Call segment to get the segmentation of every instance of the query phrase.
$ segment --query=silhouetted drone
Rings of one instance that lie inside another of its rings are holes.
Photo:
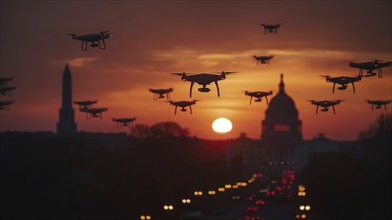
[[[384,105],[384,109],[386,112],[387,108],[387,104],[391,103],[391,100],[367,100],[368,103],[372,105],[371,109],[373,112],[374,107],[376,109],[380,109],[382,105]]]
[[[382,63],[381,60],[374,60],[374,61],[358,63],[350,62],[349,67],[359,68],[359,75],[362,76],[363,76],[363,70],[367,70],[367,75],[366,73],[365,77],[375,76],[377,74],[372,70],[377,70],[378,76],[380,78],[382,78],[382,68],[386,67],[391,66],[391,62],[390,61]]]
[[[86,119],[96,118],[100,117],[98,118],[102,119],[102,112],[104,112],[108,110],[108,108],[89,108],[85,107],[80,110],[81,112],[85,112],[86,114]]]
[[[258,98],[253,101],[257,102],[261,102],[262,101],[262,97],[266,97],[265,98],[268,106],[268,97],[266,96],[271,95],[272,95],[272,91],[268,92],[263,92],[259,91],[251,92],[245,91],[245,95],[250,96],[250,106],[252,102],[252,99],[253,97]]]
[[[172,88],[167,88],[169,89],[149,89],[150,92],[154,93],[153,99],[155,100],[163,98],[165,98],[164,94],[165,96],[166,94],[166,98],[169,99],[170,99],[170,92],[174,91],[173,90]]]
[[[87,49],[87,43],[90,42],[91,42],[90,48],[91,47],[99,47],[99,49],[106,49],[105,39],[109,39],[109,34],[112,34],[108,32],[110,31],[103,31],[97,34],[89,34],[83,35],[69,34],[68,32],[68,35],[72,36],[72,39],[74,39],[82,41],[81,47],[82,51],[86,51]],[[101,43],[102,40],[102,45]]]
[[[7,95],[11,97],[11,93],[13,89],[14,91],[16,88],[17,87],[5,86],[0,86],[0,91],[2,95]]]
[[[181,107],[181,111],[183,112],[187,111],[186,107],[189,107],[190,111],[190,114],[192,114],[192,109],[191,105],[193,105],[197,103],[195,102],[200,100],[194,100],[192,101],[168,101],[170,104],[175,106],[175,110],[174,113],[176,116],[177,108],[177,107]]]
[[[269,56],[253,56],[253,57],[256,61],[258,66],[260,64],[258,63],[263,64],[267,64],[269,65],[270,58],[271,60],[273,57],[273,55]]]
[[[211,88],[207,88],[206,86],[213,82],[214,82],[217,88],[217,93],[219,98],[220,97],[220,93],[218,83],[219,80],[223,80],[226,79],[226,75],[232,74],[238,72],[229,72],[221,71],[223,72],[207,73],[197,73],[199,74],[188,73],[182,72],[184,73],[171,73],[176,75],[181,76],[181,80],[185,81],[189,81],[191,82],[190,89],[190,97],[192,97],[192,89],[195,82],[198,84],[204,86],[200,88],[198,88],[198,91],[203,92],[209,92]],[[214,73],[216,73],[221,73],[218,75]]]
[[[74,105],[75,104],[79,105],[79,110],[86,109],[86,108],[90,108],[92,104],[96,104],[97,102],[97,100],[87,100],[85,101],[74,101]]]
[[[9,111],[10,107],[8,106],[10,105],[15,102],[13,101],[4,101],[0,100],[0,110],[5,110]]]
[[[117,122],[116,125],[117,123],[117,128],[121,128],[122,126],[126,127],[130,127],[133,126],[133,121],[137,118],[135,117],[131,118],[115,118],[111,119],[115,122]]]
[[[6,84],[8,82],[14,79],[12,78],[14,77],[7,77],[9,78],[5,77],[0,77],[0,86],[2,86]]]
[[[323,112],[327,112],[332,105],[333,110],[333,114],[337,113],[335,111],[335,107],[333,107],[337,104],[341,104],[339,103],[345,100],[328,101],[328,100],[317,101],[313,100],[308,100],[312,103],[311,104],[318,106],[316,108],[316,115],[318,112],[319,105],[320,106],[324,108],[320,110]]]
[[[261,24],[261,28],[263,29],[265,34],[267,34],[267,30],[268,32],[269,33],[276,33],[276,35],[278,31],[277,30],[280,26],[280,24]]]
[[[353,87],[353,91],[355,94],[355,87],[354,83],[361,80],[362,77],[361,76],[351,77],[344,76],[336,77],[330,77],[327,75],[323,76],[320,77],[325,77],[327,82],[332,82],[333,84],[332,93],[334,93],[335,89],[335,87],[336,83],[341,85],[342,86],[337,88],[340,90],[344,90],[347,88],[347,84],[350,83],[351,83]]]

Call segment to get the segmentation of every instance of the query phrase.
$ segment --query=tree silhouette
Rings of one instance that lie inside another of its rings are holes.
[[[133,127],[132,132],[133,136],[137,137],[138,138],[153,138],[174,137],[188,137],[190,134],[189,130],[178,125],[177,123],[168,121],[169,122],[160,122],[153,125],[151,127],[147,125],[142,124],[138,124]]]

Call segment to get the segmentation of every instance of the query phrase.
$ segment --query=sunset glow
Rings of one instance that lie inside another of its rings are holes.
[[[61,76],[68,62],[72,76],[72,90],[73,100],[99,99],[99,105],[108,108],[102,119],[86,120],[85,115],[74,106],[77,131],[106,132],[120,132],[110,118],[127,117],[138,117],[137,124],[151,125],[163,121],[172,121],[189,130],[193,136],[208,139],[216,139],[221,137],[210,128],[210,122],[222,115],[231,119],[235,125],[226,138],[237,138],[242,133],[246,133],[247,137],[259,139],[261,134],[261,122],[265,117],[267,106],[265,101],[249,104],[249,98],[242,91],[273,91],[272,99],[277,92],[281,72],[285,77],[286,92],[294,100],[303,124],[302,129],[304,139],[310,139],[322,132],[330,139],[356,139],[360,131],[365,129],[382,113],[390,113],[392,106],[371,111],[371,107],[365,100],[369,99],[390,100],[392,96],[392,67],[383,69],[383,78],[365,77],[356,84],[356,93],[352,92],[351,84],[346,90],[337,90],[332,94],[332,84],[319,75],[342,76],[358,76],[358,69],[349,67],[350,62],[363,62],[377,60],[391,61],[391,3],[387,1],[321,1],[279,2],[263,1],[162,1],[134,1],[94,2],[93,8],[90,1],[13,1],[1,1],[0,50],[0,77],[15,77],[11,84],[17,87],[11,98],[15,103],[10,106],[10,111],[1,111],[0,131],[55,131],[61,103]],[[189,100],[189,83],[169,73],[176,72],[186,72],[195,73],[237,71],[219,82],[221,96],[217,98],[217,92],[214,83],[207,85],[212,91],[203,93],[196,90],[201,86],[194,84],[192,99],[201,100],[192,106],[192,113],[173,115],[173,108],[163,99],[154,100],[149,88],[173,88],[171,100]],[[80,42],[71,38],[67,33],[93,33],[110,29],[113,34],[106,41],[106,51],[90,47],[82,52]],[[336,114],[315,114],[315,107],[308,103],[309,99],[320,100],[345,100],[338,108]],[[282,23],[278,33],[267,34],[259,27],[262,22]],[[269,64],[256,64],[253,56],[275,55]]]

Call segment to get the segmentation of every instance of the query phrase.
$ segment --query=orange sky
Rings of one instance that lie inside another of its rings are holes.
[[[347,1],[343,2],[309,1],[284,2],[258,1],[235,2],[231,1],[175,1],[157,2],[153,1],[77,2],[45,2],[1,1],[0,30],[0,74],[4,77],[13,76],[14,80],[9,84],[18,87],[10,99],[15,101],[10,111],[1,111],[1,130],[33,131],[44,130],[55,131],[61,100],[61,78],[66,63],[70,64],[73,80],[73,100],[98,99],[97,107],[109,107],[103,119],[86,120],[85,115],[74,109],[79,131],[120,132],[110,118],[117,117],[137,117],[136,123],[151,125],[163,121],[173,121],[188,129],[197,137],[211,139],[236,138],[242,131],[252,138],[259,138],[261,134],[261,122],[267,107],[265,102],[249,104],[249,98],[243,94],[244,90],[278,91],[279,75],[283,72],[287,92],[295,101],[303,127],[303,137],[309,139],[321,132],[333,139],[355,139],[358,133],[375,120],[383,110],[371,111],[365,99],[392,99],[392,79],[391,68],[384,69],[384,78],[366,78],[356,84],[357,93],[353,94],[351,88],[331,94],[332,85],[318,75],[345,76],[355,76],[358,70],[348,66],[350,61],[361,62],[377,59],[391,61],[391,1]],[[221,97],[217,98],[215,86],[210,84],[211,93],[200,93],[195,85],[192,98],[200,100],[193,108],[193,114],[179,112],[174,116],[174,107],[161,100],[155,102],[149,88],[174,88],[172,100],[189,100],[189,82],[184,82],[169,72],[213,72],[222,70],[240,72],[220,82]],[[98,32],[109,29],[113,33],[107,43],[107,51],[89,47],[87,52],[80,51],[80,42],[71,39],[66,33],[86,34]],[[342,99],[347,100],[336,107],[337,114],[333,115],[332,111],[315,114],[315,106],[309,104],[308,99]],[[215,134],[211,128],[212,121],[219,117],[228,117],[233,123],[233,131],[227,134]],[[278,33],[265,35],[259,27],[260,23],[282,23]],[[275,55],[270,65],[256,65],[252,55]],[[3,95],[0,99],[9,99]]]

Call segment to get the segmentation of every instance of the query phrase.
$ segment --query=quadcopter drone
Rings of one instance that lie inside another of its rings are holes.
[[[108,110],[108,108],[83,108],[79,111],[87,113],[86,114],[86,119],[97,118],[99,117],[100,119],[104,118],[102,116],[102,112],[104,112]]]
[[[9,106],[13,103],[15,102],[13,101],[4,101],[0,100],[0,110],[5,110],[9,111],[10,107]]]
[[[175,75],[181,76],[181,80],[185,81],[189,81],[191,82],[190,89],[190,97],[192,97],[192,90],[194,83],[196,83],[200,85],[202,85],[202,87],[197,89],[200,92],[209,92],[211,88],[207,88],[206,86],[213,82],[214,82],[217,88],[217,93],[219,98],[220,97],[220,93],[218,83],[218,81],[226,79],[226,75],[232,74],[237,72],[229,72],[221,71],[223,72],[207,73],[197,73],[199,74],[188,73],[182,72],[184,73],[171,73]],[[214,74],[216,73],[221,73],[219,74]]]
[[[261,28],[264,30],[264,34],[267,34],[267,30],[268,32],[269,33],[276,33],[276,35],[278,31],[277,30],[280,26],[280,24],[261,24]]]
[[[0,86],[0,91],[2,95],[9,95],[7,96],[11,97],[11,93],[13,89],[14,91],[16,88],[17,87],[5,86]]]
[[[373,112],[374,107],[376,109],[380,109],[382,105],[384,105],[384,109],[386,112],[387,108],[387,104],[391,103],[391,100],[367,100],[368,103],[372,105],[371,109]]]
[[[77,35],[75,34],[66,34],[72,36],[72,39],[74,39],[82,41],[81,45],[81,49],[82,51],[86,51],[87,49],[87,43],[90,42],[90,47],[97,47],[100,49],[106,49],[105,39],[107,39],[110,37],[109,34],[112,34],[108,32],[110,31],[101,31],[100,33],[96,34]]]
[[[333,114],[337,113],[335,111],[335,105],[337,104],[341,104],[339,103],[345,100],[328,101],[328,100],[317,101],[313,100],[308,100],[312,103],[311,104],[318,106],[316,108],[316,115],[318,112],[319,105],[320,106],[324,108],[320,110],[323,112],[327,112],[332,105],[333,110]]]
[[[332,93],[334,93],[335,89],[335,85],[338,84],[342,86],[338,87],[339,90],[344,90],[348,87],[347,84],[350,83],[352,84],[353,88],[353,93],[355,93],[355,87],[354,83],[361,80],[362,78],[360,75],[355,77],[339,76],[341,77],[331,77],[327,75],[323,76],[320,77],[325,77],[327,82],[332,82],[333,84]]]
[[[100,117],[98,118],[102,119],[102,112],[104,112],[108,110],[107,108],[93,108],[92,105],[98,102],[97,101],[97,100],[88,100],[84,101],[74,101],[74,105],[75,104],[79,105],[79,111],[87,113],[86,114],[86,119],[96,118]]]
[[[96,104],[97,102],[97,100],[87,100],[85,101],[74,101],[74,105],[75,104],[79,105],[79,110],[90,108],[92,104]]]
[[[257,65],[262,64],[268,64],[269,66],[269,62],[273,57],[273,55],[269,56],[254,56],[252,57],[256,60],[257,64]]]
[[[245,91],[245,95],[250,96],[250,106],[252,102],[252,99],[253,97],[258,98],[253,101],[257,102],[261,102],[262,101],[262,97],[266,97],[265,98],[268,106],[268,97],[266,96],[271,95],[272,95],[272,91],[268,92],[263,92],[259,91],[251,92]]]
[[[0,77],[0,86],[3,86],[8,82],[14,79],[12,78],[14,77],[7,77],[9,78],[5,77]]]
[[[190,114],[192,114],[192,109],[191,105],[193,105],[197,103],[195,102],[200,100],[194,100],[192,101],[168,101],[170,104],[175,106],[175,110],[174,113],[176,116],[177,108],[177,107],[181,107],[181,111],[183,112],[187,111],[186,107],[189,107],[190,111]]]
[[[391,62],[390,61],[382,63],[381,60],[374,60],[374,61],[358,63],[350,62],[349,66],[351,67],[358,68],[359,70],[359,75],[362,76],[363,76],[363,70],[366,70],[367,72],[368,73],[364,76],[366,77],[375,76],[376,74],[373,70],[377,70],[377,74],[380,79],[381,77],[382,79],[382,68],[386,67],[391,66]]]
[[[149,89],[150,92],[154,93],[153,99],[156,100],[158,99],[165,98],[165,94],[167,99],[170,99],[170,92],[174,91],[173,90],[172,88],[167,88],[169,89]]]
[[[117,123],[117,128],[121,128],[122,126],[126,127],[130,127],[133,126],[133,121],[137,118],[135,117],[131,118],[115,118],[111,119],[115,122],[117,122],[116,125]]]

